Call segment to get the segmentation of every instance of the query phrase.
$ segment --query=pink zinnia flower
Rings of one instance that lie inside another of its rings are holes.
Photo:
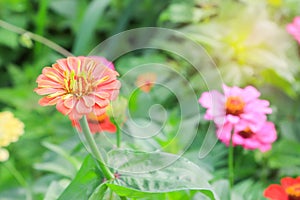
[[[104,63],[102,64],[113,70],[115,70],[114,64],[106,59],[106,58],[99,56],[89,56],[89,58],[92,58],[101,63]]]
[[[266,115],[272,112],[271,108],[269,108],[269,101],[257,99],[261,95],[253,86],[248,86],[243,89],[238,87],[229,87],[223,84],[224,95],[217,91],[205,92],[200,96],[199,103],[205,108],[207,108],[204,118],[207,120],[213,120],[219,128],[220,127],[228,123],[235,126],[239,130],[243,130],[248,127],[255,132],[259,130],[266,120]]]
[[[101,62],[100,62],[95,59],[81,56],[79,57],[69,57],[64,59],[60,59],[50,67],[45,67],[42,72],[42,73],[37,79],[38,87],[34,90],[40,95],[48,95],[40,99],[39,104],[43,106],[56,105],[57,110],[64,114],[69,116],[71,120],[75,120],[79,119],[84,115],[94,112],[95,115],[99,115],[103,114],[110,101],[115,99],[119,93],[120,83],[117,79],[118,73],[115,71],[110,69]]]
[[[300,45],[300,16],[296,16],[298,17],[295,17],[292,23],[288,24],[286,28],[287,32],[293,36],[297,41]]]
[[[271,144],[277,139],[276,130],[274,124],[271,122],[265,122],[259,130],[254,132],[248,126],[244,129],[240,129],[235,128],[232,124],[228,123],[223,126],[224,127],[219,127],[217,131],[217,137],[224,143],[228,146],[230,143],[230,138],[233,130],[232,141],[233,146],[240,145],[247,149],[251,150],[258,149],[263,152],[267,151],[271,149]]]
[[[295,178],[289,177],[285,177],[280,180],[281,184],[272,184],[267,188],[265,189],[264,193],[264,197],[268,198],[270,200],[300,200],[300,177]]]

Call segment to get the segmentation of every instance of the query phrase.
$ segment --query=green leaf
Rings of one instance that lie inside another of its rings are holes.
[[[222,197],[222,200],[229,200],[230,198],[230,189],[228,180],[219,180],[215,182],[212,185],[215,191],[218,195],[218,196]]]
[[[99,200],[103,199],[103,198],[105,194],[106,189],[107,191],[107,186],[106,184],[102,184],[100,185],[95,189],[93,193],[90,197],[89,200]]]
[[[109,0],[104,0],[98,1],[100,0],[95,0],[93,1],[92,1],[87,9],[83,19],[79,28],[78,34],[76,36],[75,44],[73,50],[73,51],[75,55],[87,53],[87,48],[90,40],[96,28],[97,22],[98,22],[100,17],[103,13],[105,9],[110,2]]]
[[[109,166],[117,170],[121,177],[107,183],[108,187],[120,196],[126,196],[132,198],[138,198],[151,196],[171,192],[187,190],[194,190],[199,191],[206,195],[212,199],[218,199],[207,182],[212,176],[196,165],[185,158],[181,158],[177,155],[159,152],[150,153],[125,150],[114,150],[108,153],[108,162]]]
[[[100,184],[103,179],[103,177],[100,172],[97,168],[94,160],[91,156],[87,156],[82,165],[75,178],[74,179],[58,199],[59,200],[67,200],[74,199],[87,200],[96,188]]]
[[[51,182],[51,183],[45,195],[44,200],[53,200],[57,199],[57,198],[63,191],[69,182],[68,180],[62,179],[64,180],[56,181]]]
[[[300,155],[300,146],[298,142],[297,141],[287,140],[281,140],[274,144],[271,153],[269,160],[269,166],[273,168],[277,168],[290,167],[288,168],[296,167],[296,168],[300,166],[299,153]]]
[[[80,164],[78,160],[74,157],[72,157],[69,153],[59,146],[54,144],[52,144],[48,142],[43,142],[43,146],[44,146],[50,150],[56,153],[61,156],[67,160],[77,169],[78,169]]]

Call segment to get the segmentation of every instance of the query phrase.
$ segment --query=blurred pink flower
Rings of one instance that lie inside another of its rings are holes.
[[[109,68],[113,70],[115,70],[114,64],[106,59],[106,58],[99,56],[89,56],[89,58],[92,58],[99,62],[103,63],[103,65],[108,67]]]
[[[217,91],[205,92],[200,96],[199,103],[205,108],[207,108],[204,118],[207,120],[213,120],[218,127],[225,125],[230,124],[234,125],[238,130],[243,130],[248,127],[254,132],[258,131],[265,122],[267,118],[266,115],[272,112],[271,108],[269,108],[269,101],[257,99],[261,95],[253,86],[248,86],[243,89],[238,87],[229,87],[223,84],[224,95]]]
[[[80,56],[81,57],[70,57],[57,60],[57,62],[50,67],[45,67],[42,72],[42,73],[37,79],[38,86],[35,90],[36,93],[40,95],[48,95],[40,99],[39,104],[43,106],[56,105],[57,110],[64,114],[69,116],[71,120],[75,120],[79,119],[84,115],[94,112],[95,115],[100,115],[105,113],[105,109],[111,100],[114,100],[118,95],[121,83],[117,79],[118,73],[115,71],[110,69],[100,62],[92,58]]]
[[[137,87],[141,88],[139,89],[146,93],[149,93],[153,87],[157,79],[157,75],[155,73],[147,72],[149,73],[145,73],[138,76],[135,83]]]
[[[298,17],[295,17],[292,23],[288,24],[286,28],[288,33],[292,35],[297,41],[300,45],[300,16],[296,16]]]
[[[228,123],[222,127],[219,127],[217,131],[217,137],[224,143],[228,146],[230,142],[230,137],[232,133],[233,128],[234,130],[232,138],[232,142],[233,146],[240,145],[249,150],[258,149],[262,152],[263,152],[267,151],[271,149],[271,145],[277,138],[276,130],[274,124],[271,122],[265,122],[258,131],[252,131],[248,126],[244,129],[240,129],[235,128],[232,124]]]

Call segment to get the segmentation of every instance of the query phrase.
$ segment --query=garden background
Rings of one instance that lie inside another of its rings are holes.
[[[299,97],[300,91],[300,50],[298,41],[285,29],[300,12],[300,4],[298,0],[189,0],[185,1],[175,0],[91,0],[0,0],[0,111],[9,111],[25,125],[24,134],[15,142],[6,147],[10,155],[8,160],[0,163],[0,200],[31,199],[57,199],[77,173],[87,153],[69,119],[51,107],[43,107],[38,104],[39,96],[33,91],[37,86],[36,79],[45,66],[50,66],[58,59],[67,56],[49,41],[61,46],[74,55],[87,55],[99,44],[110,37],[127,30],[144,27],[158,27],[171,29],[182,34],[206,50],[207,54],[203,54],[194,56],[204,67],[206,77],[201,77],[196,69],[191,66],[191,62],[171,52],[154,49],[135,50],[112,60],[123,84],[135,88],[128,91],[121,88],[121,94],[128,103],[120,104],[121,108],[115,110],[129,110],[131,120],[141,124],[153,122],[148,128],[136,130],[131,127],[130,120],[124,122],[129,131],[137,133],[129,136],[143,137],[159,129],[160,135],[142,140],[123,135],[122,147],[142,151],[152,151],[157,148],[169,153],[183,156],[198,165],[220,199],[229,199],[228,167],[227,163],[228,147],[218,141],[204,158],[199,158],[199,151],[205,141],[215,141],[215,130],[209,121],[202,119],[206,110],[198,104],[196,109],[189,107],[190,102],[182,100],[191,98],[185,82],[181,82],[183,76],[198,98],[208,89],[204,82],[214,82],[214,74],[210,74],[210,67],[219,71],[222,79],[212,87],[221,89],[220,81],[230,86],[246,87],[251,84],[261,92],[261,98],[268,100],[273,111],[267,118],[276,125],[277,137],[270,151],[246,150],[240,146],[234,147],[234,172],[235,182],[230,199],[263,200],[263,192],[270,184],[278,183],[282,177],[296,177],[300,175],[300,113]],[[159,85],[154,85],[147,91],[140,89],[136,82],[139,76],[149,71],[158,80],[178,90],[176,95]],[[158,198],[167,199],[205,199],[201,193],[196,191],[183,190],[164,194]],[[97,144],[106,148],[107,138],[114,142],[114,133],[100,133],[95,135]],[[151,67],[152,62],[167,65],[173,71],[161,72],[159,67]],[[147,65],[144,69],[122,78],[137,66]],[[180,51],[194,53],[186,45],[176,45]],[[187,135],[176,135],[182,121]],[[104,198],[119,199],[117,195],[107,191]],[[141,35],[134,35],[137,41],[149,36]],[[162,105],[164,112],[159,108],[149,109],[156,104]],[[183,114],[178,105],[188,108]],[[196,132],[192,139],[188,132]],[[127,44],[119,43],[118,49]],[[160,78],[164,73],[170,73]],[[185,97],[178,100],[178,96]]]

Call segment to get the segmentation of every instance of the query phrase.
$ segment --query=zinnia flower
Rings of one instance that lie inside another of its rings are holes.
[[[300,16],[296,16],[298,17],[295,17],[292,23],[288,24],[286,28],[288,33],[292,35],[297,41],[300,45]]]
[[[217,132],[217,136],[221,141],[227,145],[231,144],[230,143],[230,139],[232,132],[233,128],[234,130],[232,137],[232,142],[233,146],[238,145],[240,145],[249,150],[258,149],[263,152],[267,151],[271,149],[271,144],[277,139],[276,130],[274,124],[271,122],[265,122],[261,128],[257,131],[256,132],[252,131],[249,127],[245,128],[246,129],[239,130],[236,128],[234,129],[233,125],[229,123],[225,125],[222,127],[218,128]]]
[[[264,193],[264,197],[265,197],[271,200],[300,200],[300,177],[294,178],[288,177],[286,177],[281,179],[281,185],[276,184],[272,184],[267,188],[265,189]]]
[[[19,138],[24,132],[24,125],[19,119],[15,118],[11,112],[6,111],[0,113],[0,148],[3,147],[8,146],[10,143],[15,142],[19,139]]]
[[[71,120],[78,120],[84,115],[94,112],[94,114],[98,116],[103,114],[110,101],[115,99],[119,93],[120,83],[117,79],[118,73],[115,71],[110,69],[102,62],[93,58],[85,57],[79,56],[81,57],[69,57],[64,59],[60,59],[50,67],[45,67],[42,72],[42,73],[37,79],[38,87],[34,90],[40,95],[48,95],[39,100],[39,104],[43,106],[56,105],[57,110],[65,115],[69,115]]]
[[[252,131],[255,132],[259,131],[266,120],[266,115],[272,112],[271,108],[269,108],[269,101],[257,99],[261,95],[253,86],[248,86],[243,89],[238,87],[229,87],[223,84],[224,95],[217,91],[205,92],[200,96],[199,103],[205,108],[207,108],[204,118],[207,120],[213,120],[218,127],[228,124],[234,125],[237,130],[244,130],[248,128]]]
[[[157,77],[155,73],[144,73],[146,74],[142,74],[139,76],[138,77],[136,81],[136,86],[140,88],[140,90],[141,90],[146,93],[149,93],[151,90],[156,81]]]
[[[117,129],[116,128],[116,127],[110,120],[109,116],[105,113],[101,115],[97,116],[92,113],[91,113],[87,115],[87,119],[90,130],[93,133],[102,132],[107,131],[105,132],[115,133]],[[72,125],[78,129],[80,131],[81,131],[81,127],[79,122],[77,121],[79,120],[72,120]]]
[[[109,68],[113,70],[115,70],[114,64],[106,59],[106,58],[99,56],[89,56],[89,58],[92,58],[97,61],[102,63]]]

